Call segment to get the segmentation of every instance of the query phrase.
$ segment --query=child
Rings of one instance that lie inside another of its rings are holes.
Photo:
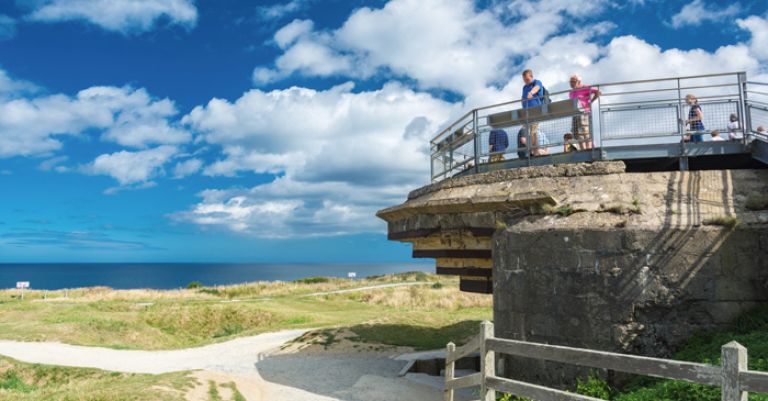
[[[737,114],[731,114],[729,120],[727,127],[729,134],[729,140],[734,141],[743,137],[738,133],[739,129],[740,131],[738,118]]]
[[[725,139],[724,138],[720,136],[720,132],[717,130],[713,130],[711,133],[711,141],[725,141]]]
[[[579,150],[577,146],[574,143],[574,136],[571,132],[564,134],[564,152],[574,152]]]

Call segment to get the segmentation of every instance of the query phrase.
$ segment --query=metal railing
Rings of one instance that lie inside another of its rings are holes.
[[[438,181],[458,175],[477,173],[494,169],[597,160],[636,159],[658,157],[679,157],[681,169],[687,169],[687,157],[715,154],[748,153],[748,143],[754,138],[768,139],[764,130],[768,125],[768,83],[747,82],[746,72],[728,73],[597,84],[592,86],[602,94],[591,106],[591,111],[584,110],[576,99],[570,99],[571,89],[549,94],[540,107],[522,109],[522,99],[478,108],[467,113],[439,133],[431,142],[431,179]],[[686,103],[686,94],[695,94],[703,116],[700,123],[687,123],[693,105]]]
[[[600,399],[497,376],[495,367],[496,353],[508,355],[563,363],[592,368],[610,370],[633,374],[721,387],[722,401],[745,401],[750,393],[768,393],[768,372],[752,371],[747,368],[748,350],[734,341],[721,347],[721,366],[576,348],[504,339],[494,337],[493,324],[486,321],[481,324],[480,335],[458,349],[453,343],[448,343],[446,359],[444,401],[453,401],[455,389],[480,386],[480,401],[495,401],[497,391],[538,401],[606,401]],[[480,373],[454,378],[455,362],[463,357],[479,351],[480,355]]]

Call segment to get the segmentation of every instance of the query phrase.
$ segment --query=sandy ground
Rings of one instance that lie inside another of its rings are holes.
[[[436,401],[442,399],[442,390],[397,376],[407,361],[394,358],[394,350],[351,349],[346,346],[325,352],[316,345],[303,347],[295,343],[287,347],[282,345],[304,334],[304,329],[265,334],[197,348],[169,351],[136,351],[77,346],[58,343],[31,343],[8,341],[0,341],[0,354],[27,362],[80,367],[89,367],[115,371],[137,373],[160,373],[189,370],[202,370],[194,374],[202,384],[212,380],[219,383],[235,382],[240,392],[250,401]],[[189,401],[205,399],[203,385],[188,394]]]

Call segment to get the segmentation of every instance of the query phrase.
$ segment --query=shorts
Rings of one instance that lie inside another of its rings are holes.
[[[590,118],[589,114],[581,114],[572,118],[572,132],[575,138],[580,139],[584,139],[589,138],[590,134],[590,129],[589,124]]]

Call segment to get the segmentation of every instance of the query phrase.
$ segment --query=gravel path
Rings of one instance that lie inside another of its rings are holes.
[[[354,354],[304,355],[300,353],[271,355],[285,343],[303,334],[307,330],[293,330],[264,334],[196,348],[167,351],[147,351],[119,350],[43,342],[36,343],[0,341],[0,354],[25,362],[78,367],[88,367],[120,372],[157,374],[176,371],[197,370],[227,374],[233,377],[246,398],[250,401],[437,401],[442,398],[442,391],[398,377],[397,373],[407,363],[382,354]]]

